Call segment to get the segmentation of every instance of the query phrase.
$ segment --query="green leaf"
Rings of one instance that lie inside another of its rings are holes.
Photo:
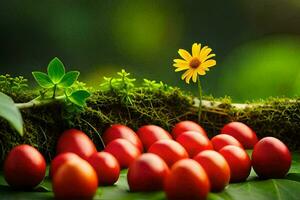
[[[54,84],[58,84],[61,81],[65,74],[65,68],[63,64],[59,59],[55,57],[53,60],[52,59],[48,65],[48,70],[47,68],[49,78],[51,79]]]
[[[80,106],[81,107],[86,105],[86,100],[89,96],[90,98],[90,93],[88,91],[84,90],[78,90],[76,91],[75,91],[69,96],[68,97],[69,100],[76,105]]]
[[[76,81],[77,80],[79,75],[80,75],[80,72],[76,71],[69,71],[71,72],[67,72],[59,83],[58,86],[63,88],[67,88],[72,86]]]
[[[32,72],[32,74],[34,78],[39,85],[44,88],[52,88],[54,85],[52,81],[50,79],[48,75],[42,72]]]
[[[216,196],[219,198],[208,198],[211,199],[234,200],[241,200],[239,199],[248,200],[254,200],[252,199],[261,200],[259,199],[268,200],[295,200],[299,199],[300,195],[300,191],[299,190],[300,186],[300,182],[283,179],[271,179],[267,180],[255,180],[237,184],[231,184],[222,192],[218,194],[214,194],[210,195],[211,197]]]
[[[5,94],[1,92],[0,93],[0,116],[7,120],[11,125],[13,127],[14,127],[21,136],[23,135],[23,122],[21,114],[19,110],[15,105],[13,100],[8,96]]]
[[[118,75],[122,77],[126,77],[130,75],[130,73],[128,73],[123,69],[119,72],[117,72]]]

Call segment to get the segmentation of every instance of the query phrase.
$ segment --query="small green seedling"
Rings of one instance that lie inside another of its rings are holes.
[[[100,84],[100,88],[102,91],[115,90],[128,90],[134,87],[135,86],[134,83],[136,80],[135,78],[130,78],[130,73],[126,72],[123,68],[120,72],[117,72],[118,77],[117,78],[113,77],[104,77],[104,82]]]
[[[83,89],[75,89],[71,87],[76,83],[78,78],[80,74],[81,73],[77,71],[73,71],[65,72],[65,68],[63,63],[57,58],[55,58],[48,64],[47,73],[39,72],[38,71],[32,72],[32,74],[36,81],[46,92],[50,89],[52,89],[53,91],[52,99],[56,98],[56,95],[58,90],[62,90],[67,100],[80,107],[85,106],[86,99],[90,96],[90,94],[87,90]]]
[[[33,75],[38,84],[43,88],[48,89],[53,88],[53,97],[54,99],[56,93],[57,87],[65,89],[71,87],[75,82],[78,78],[80,72],[76,71],[72,71],[65,73],[65,68],[63,64],[58,58],[54,58],[49,64],[47,70],[48,74],[41,72],[36,71],[32,72]]]
[[[4,75],[0,75],[0,91],[4,93],[10,93],[22,91],[28,87],[27,82],[27,81],[29,81],[22,76],[12,77],[8,74]]]
[[[111,77],[104,77],[104,81],[101,85],[100,83],[100,89],[103,91],[112,91],[120,94],[121,100],[124,104],[128,103],[131,105],[133,104],[132,99],[133,94],[132,91],[133,87],[134,89],[136,79],[130,77],[130,73],[126,72],[123,68],[120,72],[117,72],[118,77],[117,78]]]

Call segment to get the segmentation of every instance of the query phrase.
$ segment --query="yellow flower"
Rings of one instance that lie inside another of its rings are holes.
[[[210,54],[212,50],[212,49],[207,46],[202,47],[201,49],[201,44],[194,43],[192,46],[192,55],[187,51],[183,49],[179,49],[178,51],[179,55],[184,59],[174,59],[175,64],[174,62],[173,66],[176,67],[175,72],[186,70],[184,74],[183,74],[181,78],[187,82],[189,84],[191,77],[193,82],[196,82],[197,80],[198,75],[205,75],[207,70],[209,72],[209,68],[216,65],[216,61],[212,59],[209,59],[215,56],[215,54]]]

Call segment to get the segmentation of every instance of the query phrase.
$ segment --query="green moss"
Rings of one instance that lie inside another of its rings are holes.
[[[177,88],[154,88],[146,87],[135,87],[128,92],[120,91],[115,89],[104,92],[99,90],[95,91],[87,103],[87,107],[78,113],[71,113],[65,106],[58,103],[22,110],[22,114],[25,122],[25,135],[22,137],[12,130],[5,121],[0,120],[0,163],[5,157],[5,156],[12,147],[18,144],[25,143],[30,144],[38,148],[45,156],[48,160],[52,158],[55,153],[56,142],[60,134],[66,129],[71,127],[75,127],[80,129],[87,133],[97,145],[99,150],[103,148],[101,141],[99,137],[110,124],[119,123],[127,125],[131,127],[135,130],[142,125],[149,124],[156,124],[170,131],[173,125],[179,121],[184,120],[197,120],[197,109],[194,105],[193,96]],[[223,125],[231,121],[240,121],[245,123],[252,127],[257,133],[259,137],[270,136],[274,136],[284,141],[293,150],[300,150],[300,103],[299,99],[283,99],[273,98],[257,103],[257,102],[244,109],[238,109],[232,105],[230,98],[214,99],[212,96],[204,98],[211,101],[210,106],[203,108],[201,125],[205,128],[210,137],[217,134]],[[20,101],[21,97],[26,101],[31,98],[35,97],[34,93],[29,93],[15,94],[14,99]]]

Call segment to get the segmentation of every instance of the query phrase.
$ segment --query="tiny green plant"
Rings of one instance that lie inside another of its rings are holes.
[[[77,81],[78,77],[79,77],[80,73],[79,71],[73,71],[65,72],[65,68],[63,63],[57,58],[55,58],[48,63],[47,74],[42,72],[36,71],[32,72],[32,74],[37,83],[44,89],[41,95],[42,99],[45,98],[45,93],[52,89],[52,99],[65,99],[80,107],[85,106],[86,99],[91,95],[86,89],[77,89],[80,87],[74,87],[74,85],[81,83],[82,87],[82,83]],[[59,90],[64,94],[57,97]]]
[[[134,82],[137,80],[134,78],[129,78],[130,74],[131,73],[126,72],[123,68],[121,71],[117,73],[121,78],[119,79],[121,79],[122,87],[125,89],[129,89],[134,87]]]
[[[124,90],[128,91],[135,86],[134,83],[136,80],[135,78],[131,78],[129,73],[123,69],[119,72],[117,72],[118,77],[117,78],[113,77],[104,77],[104,82],[100,84],[100,89],[104,91],[112,90],[116,90],[121,91],[119,90]]]
[[[122,102],[126,104],[128,103],[132,105],[133,103],[132,98],[133,94],[132,89],[134,88],[136,79],[129,76],[132,75],[123,69],[119,72],[117,72],[118,77],[117,78],[111,77],[104,77],[104,82],[100,84],[100,89],[103,91],[112,91],[120,94],[121,100]]]
[[[0,91],[6,93],[11,93],[21,91],[27,88],[28,86],[27,81],[29,81],[22,76],[12,77],[8,74],[4,74],[6,75],[0,75]]]
[[[154,80],[144,79],[143,80],[143,86],[147,89],[152,91],[153,90],[161,90],[166,91],[174,89],[174,88],[166,84],[161,81],[158,82]]]

